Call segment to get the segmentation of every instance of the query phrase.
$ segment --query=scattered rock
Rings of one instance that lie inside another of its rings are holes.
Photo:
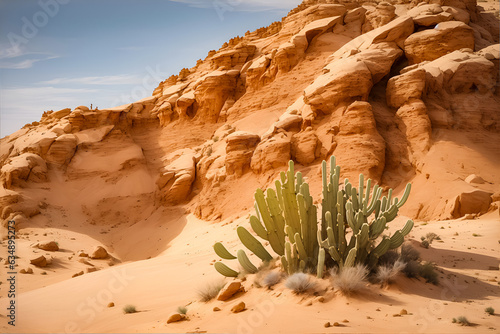
[[[315,301],[322,303],[326,302],[325,301],[325,298],[323,296],[319,296],[315,298]]]
[[[232,307],[231,312],[234,313],[238,313],[244,311],[246,308],[246,306],[244,302],[241,302]]]
[[[474,174],[470,174],[465,180],[465,182],[469,183],[480,184],[484,184],[486,181],[481,177]]]
[[[400,312],[400,315],[407,315],[408,313],[406,309],[402,309]]]
[[[325,329],[326,328],[332,327],[331,326],[330,322],[326,322],[324,325]]]
[[[214,307],[213,310],[215,312],[221,311],[222,310],[218,307]]]
[[[78,253],[78,256],[81,257],[89,257],[89,255],[88,254],[84,252],[82,252]]]
[[[22,269],[18,272],[20,273],[23,274],[33,274],[33,269],[29,267],[26,269]]]
[[[334,322],[333,325],[334,327],[338,327],[341,325],[337,322]]]
[[[110,302],[107,306],[109,308],[114,307],[115,306],[114,302]]]
[[[235,282],[230,282],[228,283],[222,288],[217,297],[217,300],[222,301],[224,301],[230,298],[237,293],[242,289],[242,286],[240,281],[233,281]]]
[[[393,314],[393,317],[401,317],[401,314]]]
[[[91,268],[86,268],[86,272],[89,273],[95,272],[99,270],[98,269],[94,267],[89,267]]]
[[[42,255],[43,256],[40,256],[30,260],[30,263],[38,267],[46,267],[48,264],[47,258],[46,257]]]
[[[229,135],[226,139],[227,142],[225,164],[227,175],[233,175],[240,176],[250,169],[251,160],[256,147],[260,140],[260,136],[249,132],[238,131]]]
[[[84,274],[84,271],[80,271],[80,272],[73,274],[72,277],[73,278],[80,276]]]
[[[92,253],[90,257],[92,259],[106,259],[109,255],[105,248],[104,248],[101,246],[97,246]]]
[[[168,324],[185,320],[186,316],[182,314],[178,313],[173,313],[175,314],[170,315],[167,321],[167,325]]]
[[[37,248],[47,251],[49,251],[54,252],[59,250],[59,248],[58,244],[54,241],[48,241],[46,242],[38,243]]]

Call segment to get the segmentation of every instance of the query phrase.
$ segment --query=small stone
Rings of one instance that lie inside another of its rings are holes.
[[[51,251],[52,252],[60,250],[58,244],[54,241],[48,241],[46,242],[38,243],[37,248],[47,251]]]
[[[97,246],[92,253],[90,257],[93,259],[104,259],[108,257],[109,256],[107,251],[106,250],[106,249],[101,246]]]
[[[325,301],[325,298],[322,296],[320,296],[316,298],[316,301],[322,303],[326,302]]]
[[[307,306],[312,306],[313,304],[312,300],[311,300],[307,302],[306,305]]]
[[[235,281],[229,283],[225,285],[219,293],[217,297],[217,300],[222,301],[224,301],[230,298],[241,290],[242,286],[240,281]]]
[[[331,326],[330,322],[326,322],[324,325],[325,329],[326,328],[332,327]]]
[[[349,323],[349,320],[345,319],[341,322],[345,323]]]
[[[89,267],[91,268],[86,268],[86,272],[89,273],[96,272],[98,269],[94,267]]]
[[[114,307],[115,306],[114,302],[110,302],[107,306],[109,308]]]
[[[88,254],[84,252],[81,252],[77,255],[80,257],[88,257]]]
[[[39,274],[41,275],[47,275],[47,272],[44,271]]]
[[[401,314],[393,314],[393,317],[401,317]]]
[[[179,313],[174,313],[168,318],[167,323],[168,324],[175,322],[177,322],[181,321],[185,319],[185,315],[183,315]]]
[[[72,278],[73,278],[83,275],[84,273],[85,272],[81,271],[77,273],[76,272],[73,276],[72,274]]]
[[[237,313],[241,312],[245,310],[246,306],[244,302],[241,302],[236,305],[232,307],[231,312],[233,313]]]
[[[402,309],[400,312],[400,315],[407,315],[408,313],[406,309]]]
[[[215,312],[221,311],[222,310],[218,307],[214,307],[213,310]]]
[[[30,263],[38,267],[46,267],[48,265],[47,258],[46,259],[43,255],[36,258],[30,260]]]
[[[337,327],[341,325],[337,322],[335,322],[334,321],[333,326]]]

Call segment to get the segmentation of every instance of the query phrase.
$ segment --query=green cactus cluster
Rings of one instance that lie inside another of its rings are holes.
[[[407,185],[401,200],[392,197],[392,189],[388,190],[388,195],[381,198],[382,190],[377,184],[371,190],[371,179],[367,180],[366,187],[363,174],[359,175],[359,191],[346,179],[342,188],[339,183],[340,171],[340,166],[336,166],[336,159],[332,155],[330,165],[330,172],[327,171],[327,163],[323,161],[322,169],[323,185],[322,218],[318,232],[318,242],[330,255],[340,268],[351,267],[357,263],[367,264],[371,268],[377,264],[379,258],[389,250],[400,247],[404,241],[404,237],[410,232],[414,224],[412,220],[408,220],[404,227],[400,230],[395,231],[391,237],[385,236],[376,244],[381,235],[387,229],[387,224],[396,218],[398,211],[406,202],[410,194],[411,184]],[[351,237],[348,244],[346,237],[349,227]],[[373,213],[374,217],[369,221]],[[318,276],[323,275],[319,271]]]
[[[399,208],[407,201],[411,188],[409,183],[401,200],[392,197],[392,188],[387,195],[381,198],[382,190],[377,184],[371,190],[371,179],[364,183],[364,175],[360,175],[358,190],[346,179],[342,185],[339,181],[341,167],[336,165],[335,157],[331,156],[329,172],[325,160],[322,165],[323,187],[322,214],[320,224],[317,218],[317,206],[313,204],[313,199],[309,192],[309,185],[305,182],[300,172],[295,174],[293,161],[290,161],[288,171],[280,173],[280,179],[275,182],[275,190],[270,188],[265,192],[258,188],[255,194],[255,205],[256,215],[250,216],[250,225],[257,236],[268,242],[275,253],[280,256],[283,269],[290,274],[301,271],[316,271],[318,277],[323,277],[326,261],[330,258],[337,263],[340,269],[362,263],[372,267],[376,265],[379,258],[389,250],[397,248],[403,243],[405,237],[412,229],[413,221],[409,220],[403,229],[397,231],[390,237],[382,235],[388,223],[396,218]],[[236,231],[243,245],[264,262],[269,262],[273,258],[260,242],[246,228],[239,226]],[[223,259],[232,260],[237,259],[243,269],[250,273],[255,273],[258,269],[249,259],[245,252],[240,249],[234,257],[221,243],[215,243],[214,248],[217,255]],[[238,273],[218,261],[214,266],[217,271],[226,277],[236,277]],[[351,236],[347,244],[347,235]]]

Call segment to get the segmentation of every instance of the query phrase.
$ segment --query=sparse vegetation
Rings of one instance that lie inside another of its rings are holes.
[[[123,308],[123,312],[126,314],[136,313],[137,311],[135,306],[133,305],[127,305]]]
[[[293,290],[294,293],[299,294],[304,293],[309,290],[314,288],[316,284],[310,280],[310,278],[307,274],[303,273],[295,273],[288,277],[285,283],[285,286],[290,289]]]
[[[353,267],[345,268],[341,271],[335,270],[337,269],[332,269],[333,285],[343,293],[347,295],[353,293],[362,289],[365,285],[365,281],[369,273],[367,267],[362,265],[357,265]]]
[[[424,263],[426,264],[420,265],[419,271],[419,275],[426,280],[427,283],[431,283],[435,285],[439,285],[439,278],[438,274],[435,269],[435,267],[432,263],[428,262]]]
[[[377,281],[383,285],[386,285],[394,281],[397,276],[401,273],[406,266],[407,265],[403,262],[399,260],[398,260],[392,265],[385,265],[379,266],[376,273],[376,277]]]
[[[186,314],[188,310],[187,307],[183,306],[179,306],[177,309],[178,313],[184,315]]]
[[[425,248],[429,248],[430,244],[435,240],[441,240],[441,238],[436,233],[430,232],[431,233],[427,233],[425,237],[423,235],[421,238],[421,246]]]
[[[215,298],[219,293],[223,287],[224,287],[225,283],[224,281],[217,281],[206,285],[202,288],[198,290],[198,295],[199,297],[202,302],[207,302]]]
[[[219,137],[218,136],[214,136],[213,139],[213,141],[214,143],[219,141]]]
[[[262,284],[268,288],[270,288],[280,282],[282,278],[282,274],[280,272],[274,271],[270,271],[272,272],[267,273],[262,280]]]
[[[404,243],[402,246],[401,251],[400,258],[403,262],[408,263],[412,261],[418,261],[420,257],[420,253],[409,243]]]
[[[485,312],[489,314],[490,315],[494,315],[495,311],[494,308],[490,307],[487,307],[485,310]]]
[[[465,316],[459,316],[458,318],[454,318],[452,319],[452,323],[457,323],[463,326],[471,326],[471,324]]]

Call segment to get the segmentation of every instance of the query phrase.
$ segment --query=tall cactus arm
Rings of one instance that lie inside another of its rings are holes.
[[[263,226],[261,222],[257,217],[252,215],[251,217],[250,215],[250,224],[252,228],[253,231],[261,238],[268,241],[268,233],[264,226]]]
[[[217,255],[223,259],[232,260],[237,258],[229,252],[223,245],[222,243],[218,242],[213,246],[213,248]]]
[[[283,255],[284,253],[283,245],[278,235],[278,229],[274,222],[268,209],[267,203],[265,199],[263,191],[258,188],[255,194],[255,199],[261,215],[262,219],[267,231],[267,239],[275,252],[279,255]]]
[[[363,209],[364,197],[364,175],[361,173],[360,172],[359,179],[359,186],[358,184],[359,192],[359,197],[358,195],[359,200],[358,204],[359,208]]]
[[[300,236],[297,232],[295,235],[295,244],[299,255],[299,259],[306,261],[307,261],[308,258],[304,245]]]
[[[400,208],[405,204],[409,196],[411,189],[411,185],[412,184],[408,183],[405,189],[405,191],[402,198],[401,199],[396,205]]]
[[[403,235],[404,236],[408,235],[412,229],[414,225],[414,224],[413,220],[408,220],[403,228],[402,230],[401,228],[401,232]]]
[[[324,272],[325,255],[325,251],[323,247],[319,251],[318,257],[317,272],[317,277],[319,278],[323,278]]]
[[[221,262],[215,262],[214,264],[214,268],[221,274],[224,276],[229,277],[237,277],[239,273],[226,266],[226,265]]]
[[[238,260],[243,269],[249,273],[252,274],[256,273],[258,271],[257,267],[255,267],[249,259],[246,254],[243,250],[238,250],[237,255]]]
[[[258,240],[252,235],[244,227],[240,226],[237,229],[237,233],[243,245],[251,251],[260,258],[264,262],[272,260],[272,257]]]
[[[344,267],[353,267],[355,263],[356,258],[357,250],[356,248],[352,248],[349,252],[344,263]]]

